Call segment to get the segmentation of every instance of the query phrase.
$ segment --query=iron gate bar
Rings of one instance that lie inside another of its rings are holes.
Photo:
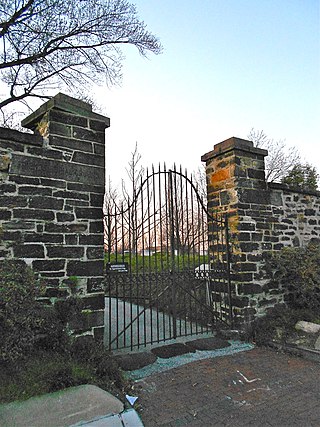
[[[157,172],[152,166],[151,173],[147,170],[146,178],[140,180],[140,186],[137,190],[133,189],[133,196],[118,208],[116,204],[105,215],[107,238],[107,261],[111,264],[120,260],[129,264],[129,271],[120,277],[114,274],[107,274],[106,281],[108,287],[106,291],[109,296],[108,333],[109,346],[114,343],[117,348],[124,347],[144,346],[149,342],[157,342],[190,334],[197,334],[207,328],[207,317],[210,312],[212,326],[215,319],[232,325],[232,300],[230,274],[230,261],[228,233],[228,219],[211,215],[205,206],[192,180],[181,170],[160,168],[160,164]],[[112,326],[111,301],[115,299],[116,324]],[[210,240],[207,239],[208,223],[210,227]],[[120,323],[119,315],[123,315],[123,327]],[[150,331],[148,337],[146,332],[149,325]]]

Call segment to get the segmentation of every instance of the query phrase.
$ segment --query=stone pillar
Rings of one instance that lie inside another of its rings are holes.
[[[93,112],[91,105],[60,93],[47,102],[21,122],[23,126],[34,131],[34,135],[28,135],[15,131],[0,129],[0,150],[4,153],[1,158],[8,161],[10,166],[3,165],[2,172],[0,207],[5,205],[7,212],[6,216],[0,212],[2,235],[2,253],[7,257],[22,259],[44,278],[47,285],[47,299],[54,300],[76,291],[84,300],[85,315],[71,327],[78,333],[89,332],[99,340],[103,339],[104,321],[104,294],[101,286],[104,275],[104,254],[103,209],[105,186],[105,130],[109,125],[109,119]]]
[[[266,309],[282,301],[283,297],[279,289],[269,289],[269,282],[265,275],[263,264],[264,252],[279,248],[278,238],[274,236],[272,211],[270,204],[270,195],[265,178],[265,169],[264,158],[268,154],[266,150],[253,147],[253,142],[233,137],[214,146],[214,150],[202,156],[202,161],[206,162],[207,185],[208,195],[208,207],[211,213],[228,214],[229,222],[229,233],[231,245],[231,276],[233,296],[232,301],[236,324],[252,321],[256,316],[264,313]]]

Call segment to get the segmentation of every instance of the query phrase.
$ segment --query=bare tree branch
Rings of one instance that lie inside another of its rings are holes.
[[[263,130],[255,130],[253,127],[248,134],[248,139],[253,142],[255,147],[267,149],[268,151],[268,155],[265,160],[265,169],[267,182],[280,182],[284,176],[286,176],[291,169],[296,165],[300,163],[300,155],[295,147],[288,147],[284,141],[271,139],[265,134]]]
[[[149,52],[159,54],[162,48],[158,39],[147,30],[145,23],[138,18],[135,6],[125,0],[2,0],[0,10],[0,78],[8,87],[8,93],[0,99],[0,109],[14,102],[34,96],[37,89],[36,97],[44,94],[42,86],[44,82],[50,87],[62,87],[71,85],[77,90],[83,85],[90,82],[101,83],[103,77],[108,84],[118,83],[121,78],[121,69],[123,57],[120,47],[128,45],[136,47],[141,55],[145,56]]]

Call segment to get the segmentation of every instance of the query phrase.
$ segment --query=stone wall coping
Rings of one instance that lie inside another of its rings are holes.
[[[318,191],[302,189],[298,187],[293,187],[286,184],[274,182],[268,182],[267,185],[269,189],[286,191],[289,192],[302,194],[320,197],[320,191]]]
[[[33,134],[26,133],[11,129],[0,127],[0,139],[2,140],[6,140],[20,143],[29,145],[33,145],[42,147],[43,143],[43,139],[42,136]]]
[[[85,102],[74,98],[69,96],[62,93],[58,93],[58,94],[45,103],[29,116],[22,120],[21,125],[26,128],[30,129],[34,129],[36,125],[47,112],[54,108],[62,111],[74,114],[80,116],[93,119],[104,123],[106,128],[110,126],[110,119],[104,116],[97,113],[92,112],[92,108],[91,104]]]
[[[235,149],[246,152],[249,152],[253,154],[257,154],[263,156],[268,156],[268,151],[263,149],[254,147],[252,141],[246,140],[236,137],[232,137],[219,143],[215,145],[213,150],[205,154],[200,159],[205,162],[211,159],[227,152]]]

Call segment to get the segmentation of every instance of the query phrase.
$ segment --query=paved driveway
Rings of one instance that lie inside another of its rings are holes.
[[[135,392],[139,397],[142,419],[146,427],[164,426],[168,427],[185,426],[273,426],[277,427],[288,426],[320,426],[320,364],[266,349],[255,348],[255,349],[232,355],[203,360],[191,363],[159,374],[155,374],[137,382],[135,386]]]

